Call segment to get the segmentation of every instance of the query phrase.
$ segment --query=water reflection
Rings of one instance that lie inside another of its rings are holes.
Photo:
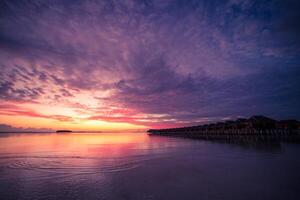
[[[300,152],[300,147],[296,144],[288,144],[277,141],[268,142],[259,140],[243,140],[209,141],[153,136],[149,137],[147,134],[129,133],[121,134],[14,134],[6,135],[0,138],[0,196],[6,199],[181,199],[185,198],[191,199],[292,199],[299,196],[296,185],[299,185],[300,176],[299,172],[300,162],[297,156]]]
[[[296,136],[281,137],[277,137],[250,135],[252,136],[231,136],[218,138],[214,137],[208,138],[210,137],[193,138],[189,137],[175,136],[170,136],[164,135],[164,136],[152,134],[148,135],[151,137],[176,137],[185,139],[190,140],[207,141],[212,143],[227,144],[240,146],[244,148],[250,148],[254,150],[269,151],[280,151],[281,149],[281,144],[284,143],[296,144],[300,144],[300,136],[296,135]]]

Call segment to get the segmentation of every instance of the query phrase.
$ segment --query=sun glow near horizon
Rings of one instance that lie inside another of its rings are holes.
[[[0,112],[0,119],[1,123],[7,124],[16,127],[20,128],[43,129],[50,129],[54,130],[61,129],[67,129],[79,131],[115,131],[126,130],[147,129],[148,127],[140,124],[136,124],[128,122],[115,122],[105,121],[105,117],[118,115],[118,113],[112,113],[112,111],[108,112],[102,113],[103,120],[99,119],[91,119],[95,115],[92,110],[85,107],[77,106],[74,104],[67,108],[66,103],[54,105],[54,103],[51,105],[47,105],[40,103],[20,103],[12,103],[2,104],[2,108]],[[106,108],[106,110],[111,110],[110,108]],[[99,118],[100,113],[97,110]],[[80,100],[84,102],[83,98]]]
[[[62,129],[68,129],[76,131],[100,131],[145,130],[154,126],[159,127],[165,127],[163,126],[156,126],[157,123],[162,122],[169,126],[168,122],[173,123],[177,121],[166,114],[149,114],[143,113],[133,108],[124,108],[125,106],[116,101],[113,100],[114,95],[113,90],[109,91],[105,90],[101,95],[101,90],[83,91],[77,91],[74,95],[58,96],[52,93],[52,89],[57,86],[48,85],[44,90],[44,94],[33,101],[14,101],[0,100],[0,120],[2,124],[8,125],[21,130],[26,129],[49,129],[53,130]]]
[[[97,120],[80,120],[77,122],[68,122],[42,118],[36,117],[20,116],[19,115],[17,119],[15,116],[0,115],[0,119],[2,123],[11,125],[11,126],[23,129],[49,129],[54,130],[63,129],[67,129],[75,131],[108,131],[137,130],[137,129],[141,130],[145,130],[148,128],[147,126],[130,124],[130,123],[113,122],[109,122]]]

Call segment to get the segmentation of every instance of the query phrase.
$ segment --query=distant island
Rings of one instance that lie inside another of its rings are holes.
[[[69,130],[57,130],[56,133],[71,133],[73,131]]]
[[[300,137],[300,122],[296,120],[282,120],[278,121],[264,116],[253,116],[247,119],[243,118],[239,118],[234,121],[230,120],[222,122],[206,124],[202,125],[194,126],[173,128],[161,129],[151,129],[147,131],[150,135],[155,135],[172,136],[193,138],[208,139],[220,139],[248,137],[254,136],[258,136],[264,138],[290,138],[293,136]]]

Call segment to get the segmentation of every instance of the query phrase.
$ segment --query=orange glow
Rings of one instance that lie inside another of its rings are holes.
[[[30,128],[50,128],[55,130],[60,129],[68,129],[78,131],[117,131],[126,130],[141,129],[145,129],[148,127],[141,125],[137,125],[126,123],[108,122],[96,120],[79,120],[76,122],[69,122],[53,120],[54,119],[39,118],[24,116],[20,116],[16,117],[14,116],[10,116],[0,115],[0,119],[1,123],[8,124],[9,124],[15,127]]]
[[[130,119],[127,121],[120,121],[97,119],[91,119],[95,111],[91,111],[88,109],[75,107],[71,105],[67,106],[63,104],[57,103],[57,105],[47,105],[36,103],[5,103],[7,104],[2,104],[0,112],[0,121],[2,124],[6,124],[10,125],[14,127],[39,129],[42,128],[57,130],[58,129],[68,129],[78,131],[117,131],[126,130],[147,129],[147,126],[139,124],[130,123]],[[107,114],[116,116],[128,114],[129,111],[120,109],[110,108],[108,106],[108,112],[100,113],[104,116],[107,116]]]

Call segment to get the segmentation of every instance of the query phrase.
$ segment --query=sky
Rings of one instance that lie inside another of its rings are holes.
[[[193,125],[260,114],[279,119],[300,119],[300,0],[214,0],[204,1],[190,0],[147,0],[143,1],[131,0],[118,1],[68,0],[1,0],[0,5],[0,130],[41,130],[56,129],[117,131]]]

